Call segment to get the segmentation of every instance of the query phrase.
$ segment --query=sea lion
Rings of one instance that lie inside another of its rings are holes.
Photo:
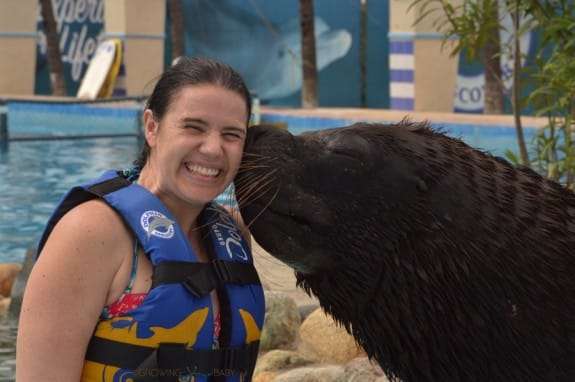
[[[428,123],[403,122],[389,125],[360,123],[345,127],[309,132],[296,136],[278,128],[259,126],[249,129],[243,163],[235,181],[236,196],[242,216],[257,242],[272,255],[294,268],[299,286],[316,295],[324,310],[345,326],[372,359],[376,359],[390,379],[408,382],[429,381],[575,381],[575,196],[571,191],[526,168],[516,168],[503,159],[475,149],[430,127]]]

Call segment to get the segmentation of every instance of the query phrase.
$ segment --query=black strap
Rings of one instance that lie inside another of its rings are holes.
[[[117,176],[93,185],[87,188],[88,191],[100,197],[102,197],[109,193],[116,191],[131,184],[128,180],[121,176]]]
[[[99,363],[127,369],[136,369],[144,359],[154,352],[155,348],[151,347],[142,346],[123,343],[116,341],[99,337],[93,336],[88,346],[85,359],[91,361]]]
[[[257,357],[259,345],[259,340],[246,345],[212,350],[211,349],[201,350],[187,349],[183,344],[161,343],[158,348],[152,348],[124,343],[98,337],[92,337],[86,355],[86,360],[130,370],[135,370],[135,382],[157,380],[158,376],[171,377],[176,377],[182,374],[220,376],[228,376],[232,374],[243,373],[247,376],[251,376]]]
[[[57,222],[69,211],[76,206],[87,201],[98,197],[102,197],[109,193],[130,185],[130,182],[119,175],[118,176],[98,183],[91,186],[86,189],[80,187],[76,187],[71,190],[68,196],[54,213],[47,225],[38,245],[38,253],[40,252]]]
[[[169,261],[163,262],[155,266],[152,281],[152,288],[162,284],[175,283],[182,283],[188,291],[198,297],[203,297],[215,289],[227,283],[231,283],[243,285],[248,284],[252,284],[261,285],[256,269],[251,263],[244,263],[217,259],[206,263],[195,262]]]

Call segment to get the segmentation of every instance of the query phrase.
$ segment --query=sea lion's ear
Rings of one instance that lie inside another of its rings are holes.
[[[143,114],[144,132],[145,136],[149,146],[152,147],[155,145],[156,138],[159,125],[158,121],[156,119],[153,114],[152,110],[146,109]]]

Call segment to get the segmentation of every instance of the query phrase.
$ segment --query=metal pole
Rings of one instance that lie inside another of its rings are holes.
[[[8,120],[7,118],[8,114],[8,110],[6,106],[4,105],[0,105],[0,144],[6,144],[8,141]]]
[[[252,113],[253,117],[252,122],[255,126],[261,123],[260,99],[257,92],[252,92]]]

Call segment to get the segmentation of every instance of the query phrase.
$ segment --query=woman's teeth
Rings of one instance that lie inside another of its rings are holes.
[[[212,177],[216,177],[219,173],[219,169],[209,168],[203,167],[198,165],[186,164],[186,168],[190,171],[198,174],[204,176]]]

